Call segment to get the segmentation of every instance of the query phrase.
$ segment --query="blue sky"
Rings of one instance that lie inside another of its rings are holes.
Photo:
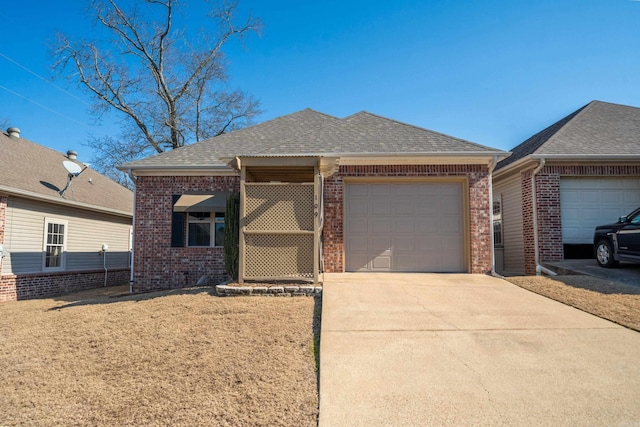
[[[231,83],[260,99],[263,111],[259,122],[309,107],[342,118],[363,110],[507,151],[534,133],[594,99],[640,107],[640,2],[629,0],[517,0],[341,1],[240,0],[239,14],[259,16],[265,25],[261,34],[227,46]],[[109,117],[98,125],[88,113],[89,97],[63,80],[53,80],[56,87],[32,73],[52,81],[51,60],[47,46],[57,31],[79,36],[90,34],[91,26],[85,21],[83,1],[3,1],[3,28],[0,46],[0,125],[20,127],[24,137],[62,152],[74,148],[82,161],[89,161],[92,154],[83,144],[89,134],[100,135],[117,132],[117,117]]]

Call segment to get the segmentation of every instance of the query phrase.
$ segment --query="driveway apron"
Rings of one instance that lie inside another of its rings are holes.
[[[324,275],[320,357],[320,427],[355,426],[502,425],[640,425],[640,334],[599,318],[517,287],[503,280],[483,275],[451,274],[347,273]]]

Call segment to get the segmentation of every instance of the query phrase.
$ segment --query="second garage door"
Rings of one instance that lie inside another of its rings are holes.
[[[562,235],[563,244],[592,244],[594,230],[596,226],[615,222],[621,216],[629,213],[640,205],[640,178],[632,177],[606,178],[598,177],[561,177],[560,182]]]
[[[462,182],[417,182],[413,183],[347,183],[345,189],[345,243],[346,271],[352,271],[466,272],[464,242],[464,223]]]

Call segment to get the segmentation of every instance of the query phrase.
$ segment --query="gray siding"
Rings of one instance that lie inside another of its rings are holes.
[[[523,224],[521,176],[517,174],[505,180],[493,184],[494,200],[501,198],[502,202],[503,238],[504,247],[503,254],[503,265],[504,271],[498,273],[509,275],[525,275],[524,249]]]
[[[129,264],[129,249],[131,223],[130,219],[63,206],[9,196],[6,217],[5,242],[4,247],[10,253],[3,259],[2,274],[12,273],[17,274],[47,271],[43,269],[43,253],[45,218],[67,221],[67,235],[64,271],[76,271],[102,269],[104,260],[100,252],[103,244],[107,244],[106,264],[107,268],[127,268]]]

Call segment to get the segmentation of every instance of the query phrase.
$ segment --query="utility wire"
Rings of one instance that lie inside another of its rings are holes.
[[[51,112],[60,116],[66,119],[81,125],[85,127],[90,128],[86,123],[83,123],[75,119],[46,106],[23,95],[5,87],[0,84],[0,88],[10,93],[36,105]]]
[[[12,63],[52,86],[60,91],[90,107],[92,105],[80,98],[76,96],[68,91],[42,76],[38,74],[9,57],[2,53],[0,53],[0,57],[2,57],[6,60]]]

